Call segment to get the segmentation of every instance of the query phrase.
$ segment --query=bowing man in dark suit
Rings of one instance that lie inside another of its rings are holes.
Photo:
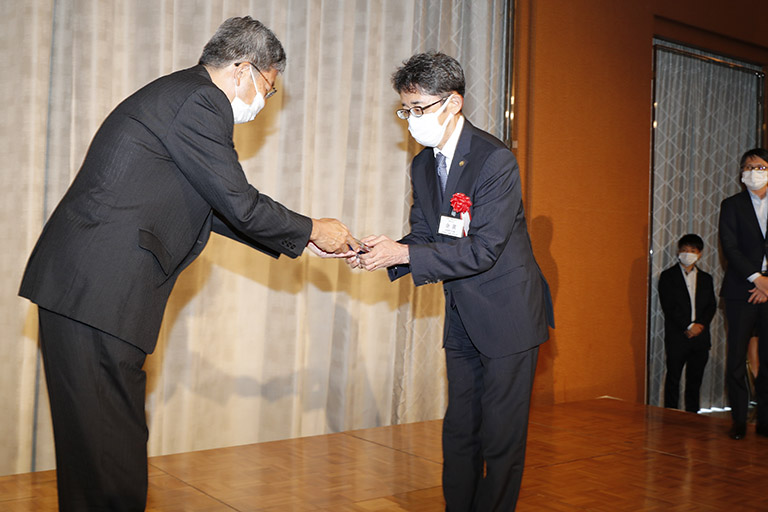
[[[444,342],[449,390],[449,401],[443,424],[443,490],[448,512],[515,510],[524,464],[529,405],[539,345],[548,339],[548,326],[554,326],[550,291],[532,252],[521,197],[520,177],[515,157],[498,139],[470,124],[463,116],[464,73],[456,60],[442,53],[415,54],[393,74],[393,86],[400,95],[403,108],[396,113],[407,121],[414,140],[427,147],[414,158],[411,168],[413,200],[410,216],[411,232],[397,243],[384,236],[365,238],[370,252],[348,262],[372,270],[387,268],[392,281],[409,273],[416,285],[443,282],[446,303]]]
[[[727,265],[720,293],[725,302],[727,325],[727,347],[726,380],[733,421],[729,434],[733,439],[741,439],[745,436],[748,407],[748,396],[746,376],[746,357],[748,341],[755,327],[760,340],[758,346],[759,368],[755,386],[757,402],[757,433],[768,437],[768,274],[768,243],[765,236],[768,219],[768,151],[758,148],[747,151],[741,158],[740,165],[742,176],[741,180],[747,189],[724,200],[721,204],[719,223],[719,237]]]
[[[60,510],[144,510],[146,501],[147,471],[144,359],[154,349],[167,299],[180,272],[200,254],[212,230],[274,256],[298,257],[306,246],[324,256],[347,250],[347,243],[356,244],[344,225],[333,219],[311,219],[292,211],[256,190],[246,180],[233,144],[233,124],[252,120],[274,91],[274,80],[286,65],[282,44],[268,28],[249,17],[227,19],[207,44],[198,65],[155,80],[119,104],[98,129],[76,178],[50,217],[29,260],[19,293],[39,305],[40,336],[54,428]]]
[[[703,240],[696,234],[686,234],[678,241],[678,256],[679,262],[661,273],[658,286],[659,297],[665,320],[665,346],[667,370],[664,391],[664,406],[668,408],[678,408],[680,380],[684,366],[686,370],[685,401],[685,411],[697,413],[700,407],[700,389],[711,346],[709,325],[716,311],[716,301],[712,276],[697,267],[696,262],[699,258],[703,249]]]

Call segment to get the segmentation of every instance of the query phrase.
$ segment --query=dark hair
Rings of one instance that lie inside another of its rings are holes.
[[[393,88],[399,93],[404,92],[419,92],[430,95],[440,95],[454,91],[463,97],[465,90],[465,83],[464,74],[460,64],[454,58],[442,53],[433,51],[426,53],[422,53],[414,55],[404,62],[392,75]]]
[[[740,161],[739,168],[742,169],[745,165],[747,160],[752,157],[756,157],[768,162],[768,150],[761,148],[756,148],[748,150],[742,157]]]
[[[682,236],[678,242],[678,250],[679,250],[686,246],[695,247],[699,252],[703,251],[704,245],[702,238],[696,234],[687,234]]]
[[[254,64],[261,70],[265,72],[274,69],[281,73],[285,70],[286,56],[282,45],[273,32],[257,20],[252,19],[249,15],[244,17],[233,17],[228,19],[220,25],[216,32],[206,45],[198,63],[216,68],[222,68],[234,62],[249,62]]]

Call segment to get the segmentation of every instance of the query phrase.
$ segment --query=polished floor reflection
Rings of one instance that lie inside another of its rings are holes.
[[[726,418],[689,414],[610,399],[594,400],[534,408],[531,415],[526,471],[518,511],[747,511],[768,510],[768,494],[763,486],[768,473],[768,439],[756,436],[751,426],[745,440],[733,441],[726,436],[731,422]],[[150,458],[149,510],[166,512],[227,511],[303,512],[444,511],[440,487],[440,421],[427,422]],[[0,511],[56,511],[54,471],[0,477]]]

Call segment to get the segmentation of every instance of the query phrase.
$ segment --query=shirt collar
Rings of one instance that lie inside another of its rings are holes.
[[[751,199],[753,203],[759,203],[757,204],[764,202],[768,199],[768,194],[766,194],[766,196],[761,199],[758,195],[751,191],[751,190],[747,189],[748,192]]]
[[[460,136],[463,128],[464,120],[464,116],[458,113],[459,118],[453,132],[441,150],[436,147],[433,148],[435,157],[438,153],[442,153],[446,158],[447,162],[449,162],[453,159]]]

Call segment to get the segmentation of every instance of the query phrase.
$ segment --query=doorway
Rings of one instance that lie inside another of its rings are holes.
[[[653,134],[651,190],[649,314],[647,360],[647,404],[662,406],[665,369],[664,338],[664,319],[659,302],[657,285],[661,271],[677,264],[677,242],[683,234],[696,233],[704,240],[704,251],[697,265],[713,276],[716,294],[722,280],[723,270],[718,247],[718,222],[720,201],[740,191],[738,160],[746,150],[759,146],[762,136],[764,74],[759,66],[654,38]],[[724,381],[725,367],[725,329],[723,312],[719,309],[710,325],[712,346],[701,389],[701,407],[706,410],[723,409],[727,403]],[[680,389],[681,408],[685,389]]]

